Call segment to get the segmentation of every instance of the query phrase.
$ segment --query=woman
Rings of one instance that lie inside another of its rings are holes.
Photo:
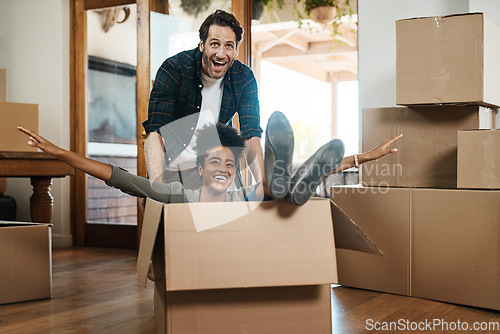
[[[289,169],[292,150],[284,150],[282,145],[290,145],[290,138],[283,134],[291,134],[293,143],[293,133],[286,117],[281,112],[275,112],[269,120],[266,132],[266,152],[270,148],[266,156],[266,175],[274,185],[278,179],[278,184],[287,184],[285,192],[279,191],[270,192],[265,180],[252,186],[228,190],[234,179],[238,162],[245,146],[245,141],[234,128],[221,124],[210,124],[198,131],[196,145],[198,172],[202,180],[202,187],[196,190],[185,189],[180,182],[165,183],[152,181],[130,173],[119,167],[94,160],[60,148],[32,131],[19,127],[18,130],[30,136],[28,144],[49,154],[88,174],[105,181],[107,185],[117,188],[131,195],[139,197],[149,197],[155,200],[166,203],[197,202],[211,202],[257,200],[272,198],[285,198],[291,204],[302,205],[309,199],[316,185],[326,176],[368,161],[378,159],[398,149],[388,147],[403,135],[397,136],[385,142],[368,152],[355,156],[343,158],[344,147],[340,140],[334,140],[324,145],[298,169],[297,173],[292,177],[287,173],[282,173],[281,169]],[[275,162],[285,160],[285,166]],[[289,152],[280,157],[283,151]],[[280,141],[272,138],[280,138]]]

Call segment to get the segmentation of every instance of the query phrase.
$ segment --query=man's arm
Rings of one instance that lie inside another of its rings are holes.
[[[374,148],[368,152],[357,155],[359,165],[370,161],[379,159],[390,153],[395,153],[398,151],[397,148],[392,148],[390,147],[393,143],[401,138],[404,134],[401,134],[386,141]],[[354,156],[350,156],[343,158],[341,165],[331,174],[337,173],[350,168],[355,167],[355,160]]]
[[[270,198],[271,195],[267,186],[265,179],[263,149],[262,151],[261,141],[259,137],[251,137],[246,143],[245,154],[252,174],[257,182],[261,182],[259,186],[257,187],[256,191],[258,198]]]
[[[154,181],[163,182],[163,174],[165,167],[164,165],[165,161],[165,152],[163,140],[160,134],[156,132],[149,133],[145,142],[145,150],[146,162],[148,174],[149,179]]]

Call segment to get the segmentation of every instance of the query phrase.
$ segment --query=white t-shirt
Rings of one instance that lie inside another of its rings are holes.
[[[223,78],[217,79],[212,78],[202,73],[202,78],[203,88],[201,92],[202,96],[202,101],[199,118],[197,124],[195,132],[189,144],[184,151],[183,151],[173,160],[170,163],[167,167],[168,170],[184,170],[194,168],[196,167],[196,160],[197,156],[194,150],[196,142],[196,130],[203,128],[206,125],[210,123],[216,123],[219,118],[223,92]]]

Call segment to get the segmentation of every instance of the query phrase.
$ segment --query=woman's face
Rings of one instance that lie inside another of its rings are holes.
[[[203,166],[199,165],[197,170],[202,178],[203,187],[212,192],[220,193],[222,192],[226,192],[228,188],[232,183],[234,179],[236,164],[235,158],[233,153],[229,148],[222,146],[218,146],[208,151],[205,157]]]

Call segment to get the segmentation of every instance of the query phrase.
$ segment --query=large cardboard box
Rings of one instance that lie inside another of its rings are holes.
[[[38,105],[36,104],[15,103],[9,102],[0,102],[0,116],[2,120],[0,123],[0,151],[18,151],[37,152],[38,149],[27,145],[28,137],[17,130],[17,126],[22,126],[33,131],[38,132]]]
[[[460,131],[458,134],[458,165],[457,178],[458,188],[483,189],[500,189],[500,130],[471,130],[469,131]]]
[[[332,191],[332,199],[359,227],[367,232],[384,254],[384,258],[347,250],[337,250],[337,258],[339,283],[343,285],[466,305],[500,310],[500,287],[498,281],[500,270],[500,191],[435,189],[368,188],[364,187],[334,187]]]
[[[420,108],[395,107],[389,108],[369,108],[363,109],[362,118],[362,151],[366,152],[385,141],[398,134],[403,133],[403,137],[393,145],[399,149],[398,154],[391,154],[380,159],[362,165],[362,184],[368,186],[421,187],[446,188],[457,188],[457,134],[459,130],[474,129],[491,129],[496,111],[489,108],[477,106],[437,106]]]
[[[4,69],[0,68],[0,102],[5,102],[7,99],[7,90],[6,73],[6,69]]]
[[[345,215],[366,232],[383,253],[383,256],[372,255],[368,256],[364,253],[343,249],[337,249],[339,283],[354,287],[405,295],[410,295],[409,274],[410,262],[409,258],[410,252],[410,245],[408,237],[410,233],[410,227],[408,221],[410,212],[408,188],[396,188],[345,186],[331,188],[333,201]],[[334,217],[334,225],[338,218]]]
[[[269,202],[196,203],[188,204],[162,204],[148,199],[145,214],[137,267],[139,281],[146,283],[150,262],[153,262],[155,289],[155,322],[158,333],[204,333],[331,333],[331,293],[330,284],[337,282],[334,236],[329,199],[311,200],[302,207],[295,207],[283,203]],[[355,225],[345,225],[341,222],[338,230],[353,234],[342,247],[354,249],[358,246],[362,250],[377,253],[377,249]]]
[[[401,105],[412,105],[458,103],[476,104],[494,106],[500,106],[500,84],[497,80],[500,76],[500,46],[498,42],[500,38],[500,29],[482,13],[472,13],[470,14],[416,18],[401,20],[396,21],[396,104]]]
[[[51,231],[51,226],[47,224],[12,222],[0,221],[0,304],[40,299],[51,297],[52,291]]]

